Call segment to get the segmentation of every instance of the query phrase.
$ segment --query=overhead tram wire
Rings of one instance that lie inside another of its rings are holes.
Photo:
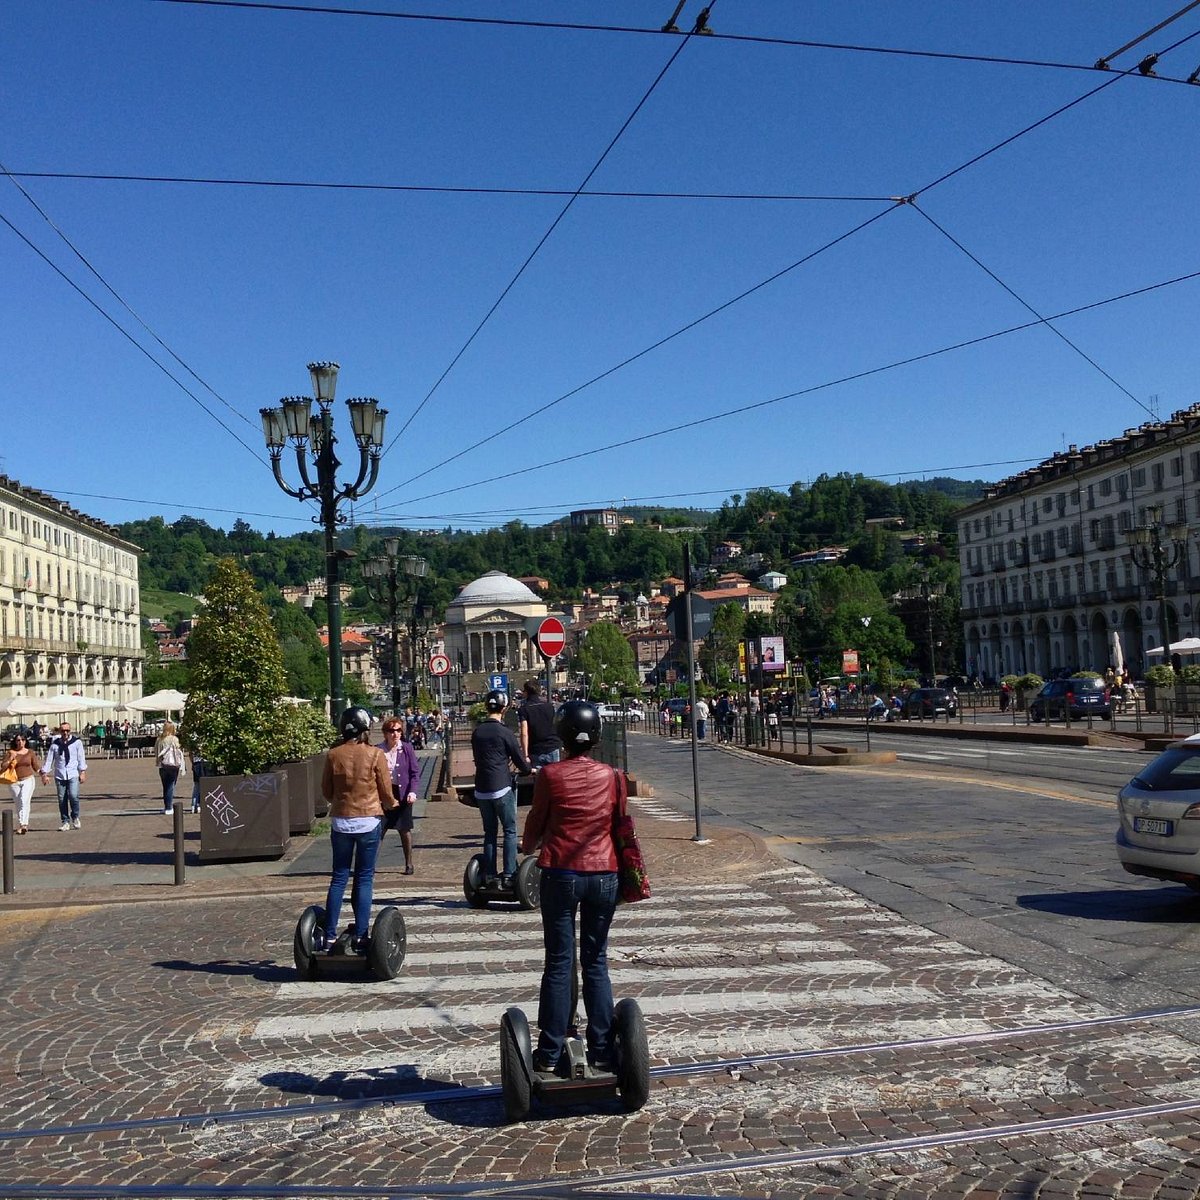
[[[883,216],[915,201],[916,197],[930,191],[1104,90],[1129,74],[1125,70],[1108,78],[1101,84],[989,147],[911,194],[893,198],[893,204],[824,246],[750,288],[598,375],[451,456],[381,493],[379,498],[407,486],[525,423],[627,366],[782,277],[817,255],[868,227]]]
[[[198,186],[328,190],[457,195],[559,197],[576,195],[573,189],[391,184],[375,184],[343,181],[251,179],[57,171],[3,171],[12,179],[36,179],[105,182],[128,182]],[[887,196],[819,194],[660,192],[585,189],[577,194],[585,198],[759,202],[882,202],[893,199]]]
[[[260,0],[150,0],[155,3],[226,9],[452,24],[573,32],[611,33],[640,36],[663,37],[665,31],[660,27],[615,25],[611,24],[470,16],[402,11],[374,10],[332,5],[308,5]],[[712,41],[930,60],[1077,72],[1093,72],[1122,51],[1118,51],[1094,65],[1074,62],[949,51],[943,51],[712,31],[705,29],[705,36]],[[1151,74],[1144,77],[1165,83],[1195,85],[1197,80]],[[1195,5],[1190,5],[1122,49],[1127,49],[1180,16]]]
[[[494,439],[512,431],[614,374],[773,283],[860,232],[897,208],[902,207],[903,202],[893,199],[889,206],[768,277],[617,363],[609,368],[457,452],[407,478],[404,482],[382,492],[378,498],[407,486],[476,450]]]
[[[92,297],[73,280],[24,233],[0,212],[0,223],[4,224],[128,341],[182,391],[257,460],[265,466],[270,465],[190,389],[145,347]]]
[[[925,352],[866,369],[763,400],[725,410],[648,433],[522,468],[505,470],[505,479],[538,471],[702,426],[881,374],[1037,327],[1048,321],[1061,320],[1184,282],[1200,279],[1200,270],[1189,273],[1051,315],[1043,319],[1026,322]],[[404,503],[409,505],[482,486],[493,481],[494,476],[408,499]]]
[[[956,238],[918,205],[914,199],[910,206],[936,230],[1015,300],[1072,350],[1143,410],[1153,419],[1156,415],[1152,409],[1115,378],[1079,346],[1052,324],[1051,320],[1045,317]]]
[[[283,515],[250,511],[243,508],[232,509],[194,504],[182,504],[177,501],[156,500],[76,491],[69,491],[53,486],[53,492],[56,497],[76,497],[86,499],[94,499],[163,508],[178,509],[186,514],[197,512],[217,513],[242,517],[258,517],[273,521],[307,521],[307,518],[293,514]]]
[[[253,428],[254,424],[246,416],[231,405],[164,341],[156,332],[109,283],[94,265],[71,240],[4,164],[0,161],[0,170],[91,274],[159,346],[198,383],[231,412]]]
[[[598,171],[694,35],[690,32],[680,42],[581,182],[497,298],[444,370],[389,443],[384,455],[396,444],[458,363],[578,199],[584,189]],[[706,17],[717,0],[712,0],[702,13]]]

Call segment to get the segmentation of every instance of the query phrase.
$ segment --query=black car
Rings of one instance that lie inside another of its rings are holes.
[[[904,698],[902,712],[907,717],[935,717],[940,714],[950,717],[957,714],[957,701],[954,691],[945,688],[933,687],[915,689]]]
[[[1112,701],[1110,689],[1103,678],[1068,678],[1052,680],[1046,683],[1029,704],[1030,719],[1035,722],[1057,717],[1065,719],[1068,714],[1073,719],[1087,718],[1088,714],[1108,718],[1112,711]]]

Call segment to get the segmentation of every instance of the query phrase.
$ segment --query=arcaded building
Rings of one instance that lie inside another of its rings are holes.
[[[113,527],[88,516],[52,496],[0,474],[0,701],[18,695],[38,697],[64,691],[88,695],[117,705],[142,695],[142,659],[137,546],[120,538]]]
[[[1147,651],[1164,645],[1160,600],[1165,598],[1171,641],[1197,634],[1196,605],[1200,590],[1200,550],[1194,542],[1200,527],[1200,404],[1092,445],[1071,448],[990,488],[984,499],[962,510],[958,520],[961,602],[966,668],[991,678],[1032,671],[1046,678],[1058,668],[1102,670],[1125,663],[1137,675],[1147,666]]]

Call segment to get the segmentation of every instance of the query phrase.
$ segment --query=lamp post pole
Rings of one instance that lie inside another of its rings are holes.
[[[416,594],[410,604],[410,643],[413,673],[412,686],[412,705],[415,711],[419,708],[420,660],[419,639],[428,629],[432,619],[432,606],[419,604]]]
[[[384,539],[384,555],[366,561],[362,570],[364,581],[370,595],[379,603],[387,602],[390,622],[390,646],[391,694],[393,714],[398,714],[402,707],[402,693],[399,676],[398,592],[402,575],[412,578],[424,577],[428,572],[428,562],[419,556],[399,554],[400,538],[392,536]]]
[[[340,560],[342,554],[337,545],[338,526],[347,522],[339,507],[343,500],[357,500],[371,491],[377,479],[383,447],[386,412],[373,398],[358,398],[347,400],[353,435],[359,451],[359,468],[355,482],[339,489],[335,476],[341,461],[336,457],[332,414],[339,364],[331,362],[309,363],[308,368],[320,414],[313,416],[311,397],[290,396],[282,399],[279,407],[259,410],[274,477],[282,491],[300,500],[318,500],[319,513],[312,519],[323,526],[325,536],[326,580],[329,635],[330,713],[335,721],[344,705],[341,634]],[[281,466],[282,450],[290,442],[294,449],[301,483],[296,489],[286,483]]]
[[[1146,511],[1146,522],[1127,531],[1130,558],[1134,565],[1153,577],[1159,608],[1159,623],[1163,649],[1164,663],[1170,662],[1172,641],[1166,591],[1167,573],[1180,561],[1186,529],[1185,525],[1176,523],[1166,528],[1169,544],[1165,545],[1160,531],[1163,511],[1161,505],[1150,505]]]

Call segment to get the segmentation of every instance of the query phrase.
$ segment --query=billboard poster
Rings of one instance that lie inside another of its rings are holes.
[[[860,673],[859,654],[858,650],[843,650],[843,674],[850,675],[857,675]]]
[[[762,671],[768,673],[785,671],[787,666],[784,651],[784,640],[782,636],[764,636],[760,640],[760,658]]]

